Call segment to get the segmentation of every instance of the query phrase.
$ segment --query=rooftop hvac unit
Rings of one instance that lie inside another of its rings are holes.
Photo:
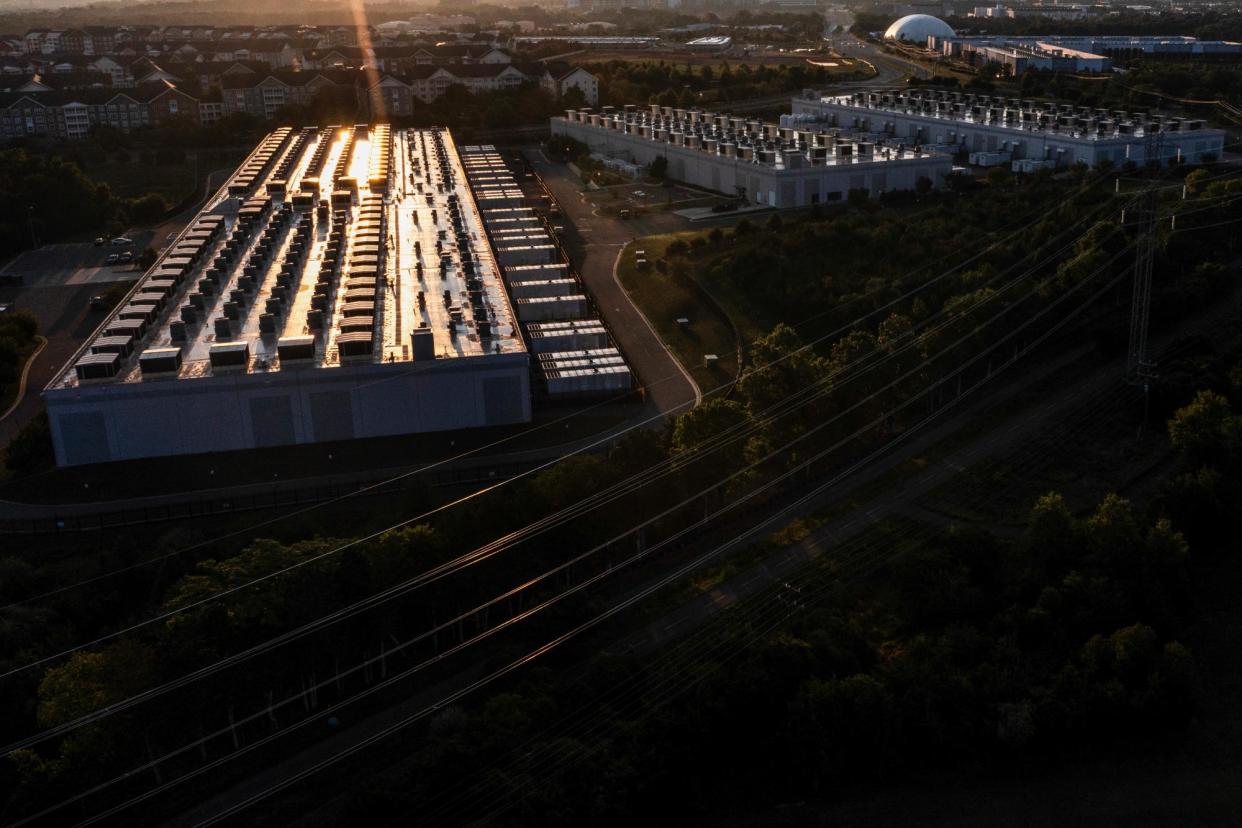
[[[277,344],[277,354],[282,363],[288,362],[313,360],[315,355],[315,346],[316,340],[314,336],[303,335],[281,337]]]
[[[182,363],[182,353],[180,347],[171,347],[169,348],[153,348],[145,350],[139,357],[139,367],[143,376],[154,375],[163,375],[174,374],[180,370]]]
[[[337,340],[337,346],[339,355],[343,360],[369,357],[373,352],[373,338],[371,332],[348,332],[340,335]]]
[[[147,328],[147,324],[144,320],[138,319],[117,319],[109,323],[105,328],[103,332],[104,336],[129,336],[135,339],[140,339],[145,335]]]
[[[84,355],[75,364],[75,372],[79,380],[85,382],[110,379],[115,376],[121,366],[121,355],[117,353],[99,353]]]
[[[92,342],[90,348],[90,353],[112,353],[119,354],[123,357],[127,357],[132,353],[134,340],[129,336],[115,335],[117,336],[102,336]]]
[[[248,365],[250,355],[249,344],[245,342],[235,341],[225,341],[212,344],[209,349],[209,360],[213,369],[245,369]]]

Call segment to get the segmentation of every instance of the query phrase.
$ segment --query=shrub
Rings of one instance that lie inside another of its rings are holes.
[[[9,444],[6,454],[5,462],[8,469],[18,474],[28,474],[54,461],[54,452],[50,431],[50,426],[47,413],[43,411],[22,428]]]

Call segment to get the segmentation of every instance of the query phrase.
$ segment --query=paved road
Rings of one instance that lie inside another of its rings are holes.
[[[551,162],[537,150],[528,150],[525,155],[561,206],[568,230],[581,237],[581,245],[569,244],[570,249],[580,248],[583,254],[573,263],[616,336],[619,346],[635,368],[647,389],[648,399],[660,413],[673,414],[687,410],[694,405],[699,395],[698,389],[631,301],[615,277],[614,269],[622,248],[637,236],[687,229],[690,224],[673,214],[653,213],[641,218],[625,220],[596,214],[594,206],[583,200],[579,184],[566,165]]]
[[[904,85],[905,76],[912,75],[922,78],[930,77],[932,73],[926,68],[912,61],[890,54],[874,44],[868,44],[847,33],[826,37],[826,44],[844,56],[866,61],[876,69],[876,76],[867,80],[834,85],[831,89],[844,88],[888,87]]]

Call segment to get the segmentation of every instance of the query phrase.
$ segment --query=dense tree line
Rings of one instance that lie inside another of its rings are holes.
[[[783,93],[842,79],[841,75],[828,68],[806,64],[776,64],[772,65],[724,62],[719,64],[683,65],[663,62],[615,60],[590,66],[590,70],[600,77],[600,103],[614,105],[650,103],[673,106],[717,106],[732,101]]]
[[[651,525],[648,542],[694,524],[708,505],[748,493],[851,434],[858,440],[806,471],[819,474],[882,444],[923,415],[894,407],[1033,317],[1125,252],[1128,229],[1106,221],[1068,247],[1052,240],[1111,199],[1111,179],[1082,170],[1063,183],[1046,177],[985,187],[973,200],[872,204],[749,225],[671,249],[667,266],[744,293],[774,324],[820,313],[819,332],[901,295],[930,275],[917,269],[1001,243],[1018,207],[1046,212],[1017,239],[997,245],[964,270],[812,350],[793,327],[779,323],[747,349],[750,368],[729,398],[714,398],[658,430],[637,431],[603,454],[582,456],[421,523],[334,551],[341,542],[425,508],[430,492],[346,523],[329,510],[307,516],[262,540],[205,547],[59,597],[5,608],[0,633],[0,668],[13,667],[161,610],[172,611],[252,580],[281,573],[39,672],[31,671],[0,686],[0,733],[13,736],[61,724],[368,597],[667,459],[674,472],[469,570],[468,579],[446,579],[150,703],[78,729],[63,740],[18,755],[2,770],[18,811],[54,800],[239,718],[243,740],[307,716],[309,701],[264,714],[267,706],[377,654],[685,499],[689,503]],[[1200,546],[1181,537],[1185,511],[1149,514],[1114,496],[1079,518],[1054,494],[1036,504],[1026,537],[1019,542],[976,532],[949,532],[905,550],[878,580],[843,584],[824,610],[818,608],[654,718],[625,721],[610,736],[575,747],[585,757],[566,773],[477,778],[472,784],[533,791],[540,825],[651,817],[644,807],[676,791],[694,790],[749,805],[795,790],[827,790],[827,779],[893,770],[931,757],[1055,752],[1058,745],[1110,744],[1128,732],[1156,733],[1179,726],[1191,709],[1194,660],[1177,641],[1188,610],[1186,568]],[[600,662],[585,684],[563,687],[541,677],[478,706],[446,713],[425,732],[410,801],[420,801],[538,728],[574,694],[606,687],[620,669],[646,685],[661,677],[623,659]],[[1193,173],[1178,232],[1161,237],[1161,313],[1170,314],[1224,290],[1220,271],[1236,252],[1226,234],[1236,180]],[[65,583],[191,546],[201,538],[176,531],[153,545],[117,537],[74,560],[52,560],[14,548],[0,558],[0,604],[10,604]],[[1231,473],[1239,421],[1218,401],[1174,417],[1173,439],[1191,462],[1210,456],[1212,467],[1191,466],[1181,487],[1213,486],[1221,520],[1232,520],[1230,489],[1211,475]],[[607,589],[571,600],[522,624],[527,641],[557,630],[607,600]],[[1038,264],[1029,300],[992,300],[992,276],[1029,257]],[[844,395],[814,395],[775,417],[781,400],[851,380]],[[495,610],[514,612],[557,593],[552,581]],[[373,678],[356,672],[322,690],[322,699],[348,694]],[[775,504],[805,484],[795,477],[754,502]],[[439,641],[426,639],[400,659],[438,651]],[[393,792],[381,786],[365,798],[386,808]],[[230,750],[227,734],[203,749],[204,757]],[[742,437],[713,452],[705,447],[741,429]],[[192,768],[202,757],[190,751],[174,764]],[[936,313],[942,324],[923,330],[917,324]]]
[[[42,244],[105,227],[119,215],[120,206],[106,185],[93,182],[84,176],[78,167],[59,158],[29,154],[21,149],[0,150],[0,191],[5,195],[0,200],[0,259],[6,258],[37,241]]]
[[[1005,85],[1015,87],[1015,93],[1027,97],[1052,98],[1094,108],[1112,108],[1144,111],[1158,109],[1167,105],[1163,98],[1211,102],[1219,100],[1236,103],[1241,102],[1242,72],[1236,65],[1207,63],[1141,63],[1123,75],[1116,75],[1104,80],[1085,80],[1061,73],[1038,71],[1028,72]],[[1198,110],[1208,117],[1219,116],[1211,106]]]
[[[1140,748],[1178,731],[1194,712],[1197,670],[1194,656],[1178,639],[1188,616],[1187,575],[1193,556],[1181,534],[1165,519],[1151,519],[1113,495],[1083,519],[1071,515],[1057,494],[1036,502],[1024,537],[1010,542],[984,532],[952,530],[904,549],[869,580],[844,580],[771,632],[743,620],[732,625],[693,666],[601,656],[580,676],[545,670],[479,705],[448,710],[409,742],[414,754],[391,779],[377,779],[346,799],[349,814],[365,819],[432,810],[456,793],[454,817],[465,823],[497,804],[513,806],[484,825],[672,824],[770,808],[781,802],[829,799],[857,785],[897,784],[909,772],[957,765],[1015,767],[1123,745]],[[546,723],[577,713],[584,700],[608,700],[587,710],[606,725],[586,732],[544,732]],[[610,689],[619,682],[632,689],[614,703]],[[691,689],[668,702],[670,683]]]
[[[0,411],[6,409],[14,400],[24,366],[37,346],[38,324],[36,318],[28,311],[11,309],[0,314]],[[12,455],[11,448],[5,455]],[[18,457],[22,453],[19,446]]]

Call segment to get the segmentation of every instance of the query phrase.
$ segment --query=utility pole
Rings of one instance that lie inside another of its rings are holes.
[[[1127,380],[1143,389],[1144,401],[1144,427],[1146,422],[1151,382],[1155,377],[1153,364],[1148,353],[1148,339],[1152,281],[1156,241],[1155,234],[1156,185],[1154,181],[1149,183],[1141,197],[1138,212],[1138,233],[1136,245],[1129,345],[1127,360]],[[1149,124],[1144,136],[1144,162],[1151,171],[1160,168],[1163,143],[1163,129]]]

